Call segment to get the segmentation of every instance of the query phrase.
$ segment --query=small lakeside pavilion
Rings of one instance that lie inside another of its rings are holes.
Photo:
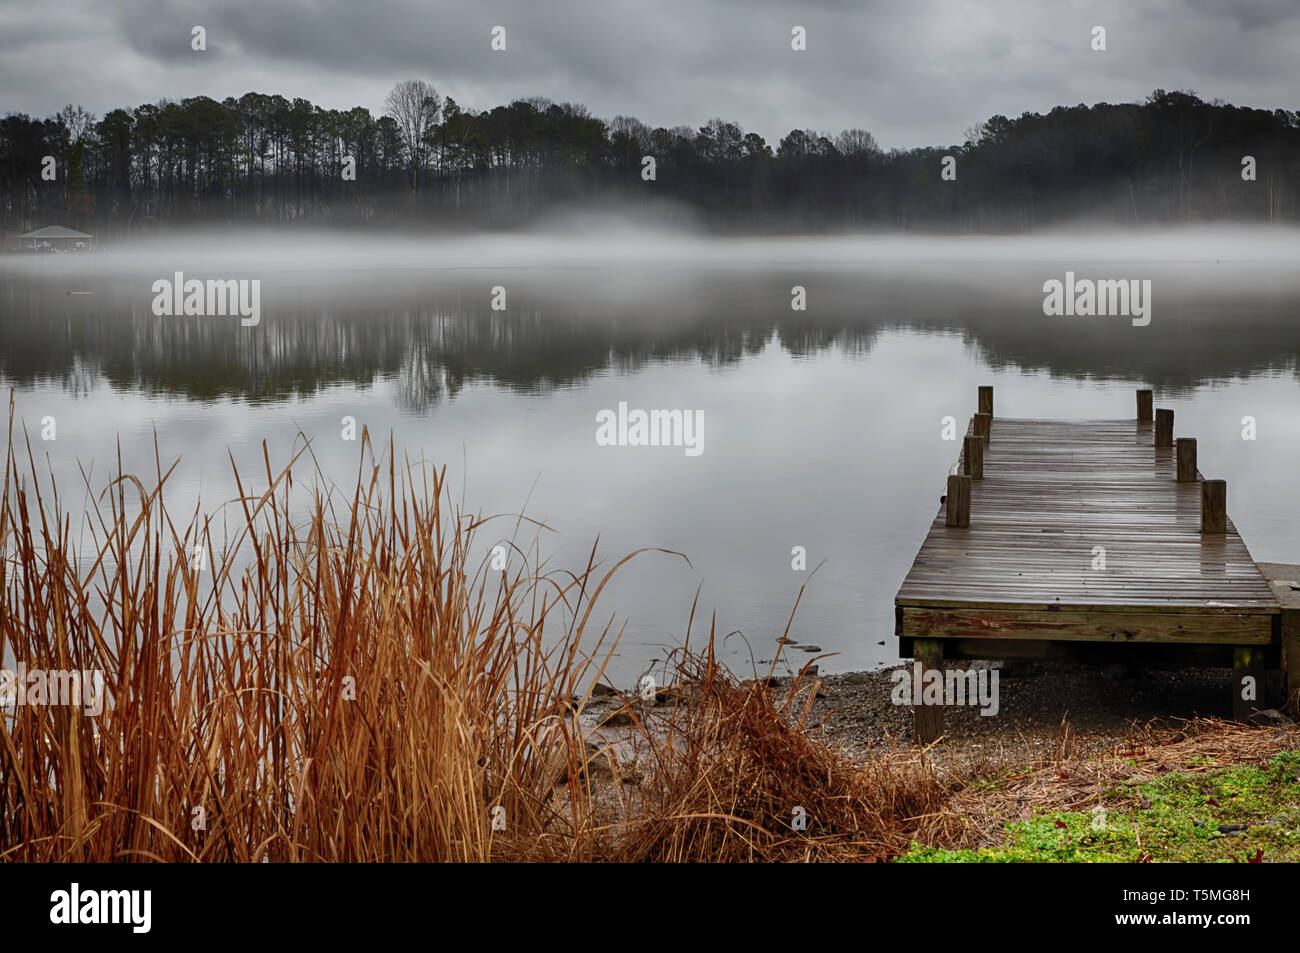
[[[47,226],[18,236],[19,248],[25,250],[91,251],[96,243],[94,235],[59,226]]]

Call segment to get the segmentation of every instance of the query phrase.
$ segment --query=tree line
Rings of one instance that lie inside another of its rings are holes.
[[[735,123],[716,118],[699,127],[654,128],[626,115],[602,121],[581,105],[531,98],[481,111],[467,109],[419,79],[397,84],[378,117],[365,108],[324,109],[306,100],[252,92],[219,102],[204,96],[112,110],[99,119],[73,104],[43,120],[12,112],[0,120],[0,231],[11,233],[55,222],[113,238],[168,225],[199,223],[430,224],[447,227],[517,227],[558,208],[675,203],[715,228],[773,231],[881,228],[973,232],[1027,231],[1075,221],[1154,225],[1215,220],[1294,222],[1300,214],[1300,113],[1206,102],[1191,92],[1156,90],[1141,103],[1064,106],[1011,119],[998,114],[968,130],[961,145],[884,151],[868,131],[853,128],[834,135],[796,128],[774,145]]]

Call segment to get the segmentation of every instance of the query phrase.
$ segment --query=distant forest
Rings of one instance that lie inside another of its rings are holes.
[[[319,108],[306,100],[254,93],[220,102],[202,96],[112,111],[100,119],[73,105],[44,120],[13,113],[0,120],[0,233],[56,224],[97,232],[102,240],[193,223],[289,223],[509,228],[524,225],[555,209],[636,208],[674,202],[714,229],[777,232],[880,228],[957,232],[1021,232],[1072,221],[1151,225],[1208,221],[1295,222],[1300,212],[1300,114],[1205,102],[1193,93],[1156,90],[1142,104],[1077,105],[1011,119],[998,115],[974,126],[960,145],[883,151],[869,131],[851,128],[834,136],[797,128],[775,144],[719,118],[699,127],[652,128],[633,118],[596,119],[583,106],[534,98],[479,112],[463,108],[421,80],[397,84],[379,118],[360,107],[345,111]],[[940,179],[945,155],[955,159],[955,181]],[[1254,157],[1254,181],[1242,178],[1245,156]],[[645,180],[646,156],[654,159],[654,181]]]

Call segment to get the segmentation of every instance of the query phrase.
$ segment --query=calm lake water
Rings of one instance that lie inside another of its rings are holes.
[[[340,419],[348,415],[410,456],[445,463],[457,496],[471,512],[525,513],[551,527],[539,537],[551,565],[580,568],[598,536],[600,557],[611,563],[634,548],[661,547],[690,557],[645,554],[623,569],[600,603],[626,627],[613,677],[625,686],[681,639],[699,587],[698,637],[715,611],[728,663],[741,673],[772,658],[801,584],[808,586],[792,628],[791,663],[804,663],[804,645],[837,654],[821,663],[824,671],[870,668],[896,660],[891,601],[934,514],[958,444],[941,439],[942,418],[969,419],[979,384],[993,383],[1000,417],[1131,418],[1136,386],[1154,386],[1158,405],[1175,409],[1177,434],[1198,437],[1202,471],[1228,480],[1229,510],[1257,560],[1300,561],[1300,289],[1293,246],[1200,238],[1180,249],[1152,239],[978,243],[871,240],[648,243],[620,255],[618,237],[576,246],[535,238],[368,250],[185,246],[135,254],[0,260],[0,381],[16,390],[17,411],[61,484],[78,489],[82,465],[100,490],[113,468],[119,440],[126,469],[152,474],[154,432],[165,460],[181,457],[169,498],[184,511],[198,496],[210,510],[234,496],[227,451],[250,473],[261,468],[262,441],[282,464],[304,432],[329,477],[347,486],[355,478],[358,444],[342,440]],[[1140,328],[1124,317],[1056,318],[1043,315],[1043,283],[1069,270],[1082,277],[1151,279],[1152,321]],[[155,317],[151,284],[179,270],[198,278],[259,278],[261,323],[248,329],[233,317]],[[702,449],[597,445],[597,414],[620,405],[703,411]],[[791,568],[796,546],[804,547],[814,576]],[[57,420],[57,440],[39,440],[42,417]],[[794,285],[806,288],[807,310],[790,307]],[[1256,419],[1257,440],[1241,439],[1246,416]],[[490,308],[496,286],[506,289],[506,310]],[[64,492],[74,512],[85,494]]]

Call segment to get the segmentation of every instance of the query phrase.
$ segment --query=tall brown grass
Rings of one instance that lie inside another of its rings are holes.
[[[739,682],[714,659],[712,631],[705,654],[682,653],[676,663],[678,704],[655,726],[647,725],[650,776],[634,812],[625,812],[615,859],[664,862],[703,861],[883,861],[907,850],[920,819],[941,809],[958,784],[922,752],[908,745],[881,747],[866,763],[851,762],[809,733],[813,697],[820,683],[807,675],[808,665],[792,680],[774,687],[768,677]]]
[[[648,744],[646,775],[634,786],[599,781],[579,717],[618,637],[595,613],[601,590],[631,555],[605,569],[592,554],[577,571],[553,570],[519,534],[540,524],[506,517],[511,569],[495,571],[476,543],[490,521],[456,512],[441,470],[399,458],[392,445],[379,451],[364,436],[354,490],[334,492],[307,447],[276,469],[265,449],[256,490],[231,462],[238,494],[221,519],[195,511],[179,525],[168,510],[160,455],[148,480],[122,471],[104,487],[91,487],[89,542],[74,534],[53,476],[43,479],[29,441],[15,431],[12,396],[0,524],[0,665],[103,671],[106,699],[98,716],[71,707],[23,705],[0,717],[0,859],[32,861],[360,861],[868,859],[905,849],[914,820],[935,809],[951,790],[913,751],[855,768],[809,737],[795,693],[738,684],[707,651],[677,657],[671,705],[637,710],[632,729]],[[307,505],[291,489],[305,468],[315,482]],[[791,825],[796,807],[807,814],[806,830]]]

